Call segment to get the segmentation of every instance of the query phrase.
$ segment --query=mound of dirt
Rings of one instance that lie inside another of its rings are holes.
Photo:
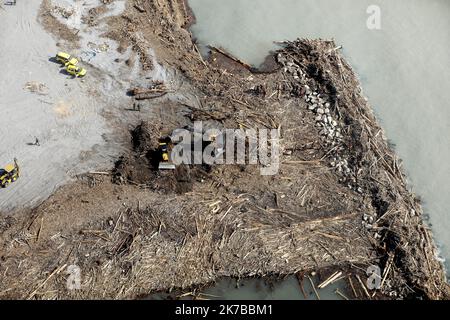
[[[177,166],[175,170],[159,170],[158,167],[162,157],[161,153],[158,147],[159,137],[158,131],[151,127],[148,122],[143,121],[131,131],[131,137],[132,151],[121,156],[115,164],[112,179],[114,183],[119,184],[129,183],[154,190],[164,192],[174,192],[180,194],[192,191],[193,187],[193,180],[200,180],[205,178],[207,172],[195,166],[181,165]]]

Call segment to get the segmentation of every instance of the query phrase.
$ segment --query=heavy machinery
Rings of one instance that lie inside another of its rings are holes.
[[[76,66],[78,63],[78,59],[74,57],[67,53],[63,52],[58,52],[55,58],[56,60],[65,66],[71,65]]]
[[[85,76],[87,72],[86,69],[82,68],[78,66],[69,64],[69,65],[66,66],[66,72],[76,77],[81,77]]]
[[[175,165],[171,162],[170,158],[169,149],[170,143],[170,139],[161,139],[159,143],[159,148],[161,156],[161,158],[159,164],[159,170],[173,170],[175,169]]]
[[[14,182],[19,178],[20,174],[20,170],[16,158],[14,158],[14,164],[9,164],[4,167],[5,168],[0,168],[0,187],[3,188],[7,187],[10,183]]]

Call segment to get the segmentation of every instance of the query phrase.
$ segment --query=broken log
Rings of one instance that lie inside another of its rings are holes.
[[[228,58],[240,64],[251,71],[253,69],[254,68],[245,62],[235,57],[229,53],[219,48],[213,47],[215,46],[208,45],[208,48],[219,53]]]
[[[163,96],[169,92],[164,86],[156,86],[158,87],[150,88],[134,88],[130,90],[129,91],[130,95],[134,96],[136,100],[142,100],[155,98]]]

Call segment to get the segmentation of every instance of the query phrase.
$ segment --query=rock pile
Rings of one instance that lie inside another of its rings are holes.
[[[300,66],[280,52],[277,56],[278,62],[282,64],[284,68],[283,71],[292,76],[293,80],[301,85],[304,98],[307,103],[308,110],[315,116],[316,126],[320,129],[319,133],[327,146],[333,149],[329,152],[330,166],[334,167],[345,179],[348,183],[349,188],[354,189],[359,192],[363,192],[360,188],[356,187],[356,179],[355,179],[348,161],[339,151],[343,149],[342,144],[343,138],[342,125],[338,118],[334,114],[330,99],[325,95],[320,93],[317,86],[314,79],[309,78]]]
[[[348,157],[346,150],[344,131],[344,126],[340,119],[337,107],[331,98],[326,94],[320,91],[320,87],[317,80],[305,73],[306,68],[293,61],[288,54],[278,53],[277,57],[277,61],[282,64],[284,72],[291,77],[292,87],[291,93],[304,99],[307,104],[307,108],[311,113],[315,120],[321,137],[326,147],[328,147],[327,158],[331,167],[335,168],[336,172],[341,176],[340,181],[349,188],[361,194],[364,193],[364,189],[359,185],[356,179],[358,168],[352,165]],[[368,230],[373,230],[377,223],[375,216],[365,214],[362,218],[362,226]],[[375,231],[374,239],[378,239],[382,236]],[[300,88],[296,87],[297,83]]]
[[[305,99],[308,104],[308,110],[312,111],[315,115],[316,125],[321,129],[320,134],[324,139],[327,144],[333,146],[339,143],[342,139],[341,127],[337,120],[332,116],[330,109],[331,105],[326,98],[322,97],[320,93],[311,90],[309,86],[306,84],[304,85],[305,93]]]

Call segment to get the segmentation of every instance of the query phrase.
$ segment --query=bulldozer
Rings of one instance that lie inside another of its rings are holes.
[[[171,162],[169,150],[171,143],[169,138],[165,139],[161,139],[159,143],[159,149],[161,157],[158,168],[160,169],[158,170],[175,170],[175,165]]]
[[[4,167],[5,168],[0,168],[0,188],[6,188],[10,183],[14,182],[19,178],[20,174],[20,170],[16,158],[14,158],[14,164],[9,164]]]

